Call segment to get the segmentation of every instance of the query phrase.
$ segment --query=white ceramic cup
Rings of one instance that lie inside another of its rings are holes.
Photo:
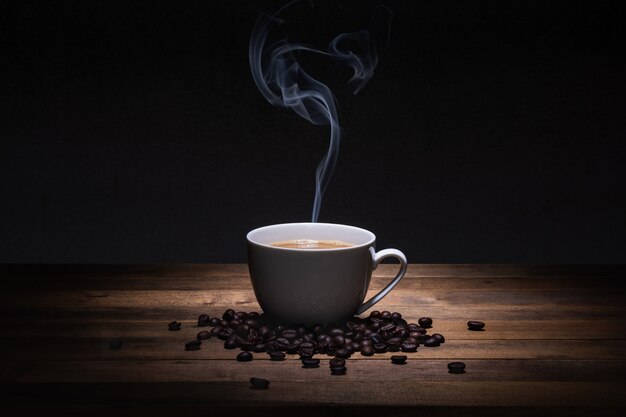
[[[339,323],[365,311],[378,302],[396,286],[406,272],[407,262],[403,253],[395,249],[387,249],[375,252],[375,235],[367,230],[347,225],[320,223],[289,223],[267,226],[253,230],[247,234],[248,260],[249,272],[256,297],[262,309],[269,318],[286,323],[297,323],[306,325]],[[396,257],[400,262],[400,270],[387,286],[374,296],[364,303],[372,272],[383,259],[389,257]],[[272,246],[271,243],[296,239],[336,240],[354,244],[350,247],[327,249],[296,249]]]

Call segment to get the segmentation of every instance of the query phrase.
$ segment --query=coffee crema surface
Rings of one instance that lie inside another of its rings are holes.
[[[295,240],[290,240],[274,242],[269,245],[282,248],[303,249],[327,249],[346,248],[351,247],[356,245],[342,241],[336,240],[324,240],[302,239],[293,239]]]

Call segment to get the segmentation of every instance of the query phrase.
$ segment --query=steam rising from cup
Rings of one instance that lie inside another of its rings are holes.
[[[358,93],[371,78],[387,43],[389,35],[389,26],[392,15],[388,8],[380,6],[376,9],[372,20],[373,24],[371,29],[350,33],[342,33],[332,40],[325,51],[300,43],[289,43],[286,36],[271,44],[267,42],[270,31],[281,26],[285,22],[279,16],[289,7],[298,1],[297,0],[286,5],[273,15],[260,15],[255,24],[251,35],[249,49],[249,59],[252,75],[258,88],[265,98],[274,106],[288,108],[315,125],[330,125],[330,138],[328,150],[320,162],[316,170],[315,196],[311,221],[317,222],[323,195],[328,185],[337,161],[341,137],[337,108],[337,100],[329,87],[309,75],[297,61],[295,54],[301,52],[318,54],[351,67],[354,73],[348,82],[354,94]]]

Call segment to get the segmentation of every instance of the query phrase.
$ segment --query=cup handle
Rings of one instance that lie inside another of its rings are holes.
[[[375,270],[379,264],[384,258],[393,257],[399,260],[401,264],[400,266],[400,270],[393,280],[384,288],[378,293],[360,306],[356,314],[360,314],[367,310],[378,302],[384,297],[397,285],[404,275],[407,269],[407,261],[405,255],[400,251],[396,249],[386,249],[376,252],[370,246],[370,250],[372,257],[372,270]]]

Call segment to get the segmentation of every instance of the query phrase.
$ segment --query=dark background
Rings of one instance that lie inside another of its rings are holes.
[[[0,4],[1,80],[0,262],[245,262],[244,234],[253,228],[273,223],[309,220],[314,193],[314,171],[328,144],[328,128],[310,125],[294,113],[270,106],[256,89],[248,65],[248,40],[258,12],[273,12],[282,2],[149,1],[120,4],[102,1],[58,2],[19,1]],[[344,135],[338,164],[323,203],[319,221],[346,223],[370,229],[378,235],[378,247],[399,247],[412,262],[616,263],[625,262],[626,230],[624,195],[625,117],[624,13],[615,1],[534,2],[530,1],[386,1],[394,14],[390,44],[370,84],[355,97],[330,74],[339,103]],[[293,39],[324,47],[337,33],[364,28],[375,2],[329,2],[297,5],[288,17]]]

